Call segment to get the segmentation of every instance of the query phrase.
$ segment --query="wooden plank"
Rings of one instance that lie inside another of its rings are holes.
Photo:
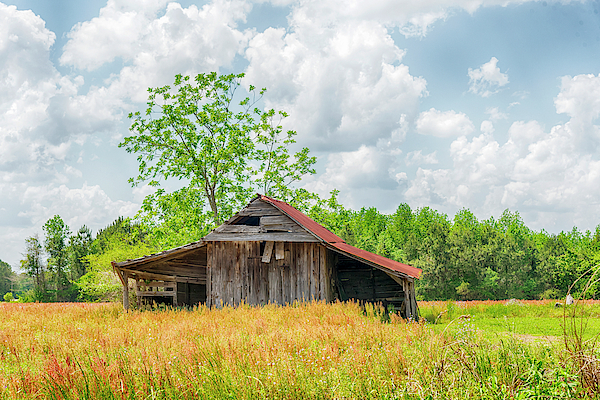
[[[232,250],[231,254],[234,258],[234,271],[232,283],[233,297],[233,305],[237,306],[240,304],[242,297],[242,276],[241,253],[243,245],[243,242],[234,242],[231,244]]]
[[[410,290],[411,308],[413,315],[412,313],[412,318],[418,321],[419,317],[418,312],[418,305],[416,301],[416,297],[414,281],[412,279],[410,282],[409,280]]]
[[[172,288],[176,287],[176,282],[173,281],[169,282],[163,282],[153,281],[146,284],[147,287],[164,288]]]
[[[275,242],[275,259],[278,260],[282,260],[285,258],[284,243],[285,242]]]
[[[233,241],[228,243],[223,243],[223,257],[227,263],[225,270],[224,284],[226,288],[226,293],[224,297],[224,302],[229,305],[234,305],[234,285],[235,263],[235,247]]]
[[[214,258],[215,244],[210,242],[207,245],[207,279],[206,283],[207,287],[207,307],[215,307],[214,286],[214,277],[215,271]]]
[[[255,233],[226,233],[210,232],[204,239],[208,241],[277,241],[288,242],[321,242],[316,237],[306,231],[303,230],[298,232],[277,232]]]
[[[299,272],[301,276],[301,289],[302,297],[303,301],[310,301],[310,269],[308,253],[310,243],[302,243],[300,247],[300,267]]]
[[[169,266],[178,267],[183,267],[181,268],[187,267],[191,269],[200,268],[206,267],[206,264],[196,264],[181,262],[169,261],[165,263]]]
[[[405,309],[405,317],[409,319],[412,315],[412,303],[410,297],[409,286],[407,281],[403,279],[403,287],[405,295],[405,301],[404,299]]]
[[[222,243],[218,243],[216,257],[217,255],[218,275],[218,280],[217,307],[221,307],[225,304],[227,296],[227,289],[226,285],[227,273],[227,266],[226,253],[224,249],[226,243],[220,242]]]
[[[254,305],[259,304],[259,299],[258,295],[259,287],[259,281],[257,277],[257,265],[260,264],[257,257],[259,257],[260,251],[260,242],[248,242],[250,246],[250,252],[248,262],[249,268],[249,300],[250,304]]]
[[[328,301],[328,292],[326,283],[327,281],[327,251],[325,247],[319,244],[318,246],[319,250],[319,300],[323,300]]]
[[[183,267],[163,265],[158,265],[150,269],[146,269],[141,272],[150,272],[159,273],[159,271],[171,271],[173,272],[164,275],[176,275],[193,276],[204,273],[204,267],[189,268]]]
[[[277,292],[276,294],[277,289],[276,268],[275,261],[274,259],[267,264],[262,267],[268,268],[268,302],[277,303]]]
[[[284,304],[291,304],[293,300],[291,293],[292,280],[291,277],[291,270],[290,266],[291,264],[291,260],[290,243],[284,243],[284,250],[283,252],[284,256],[282,261],[283,263],[282,273],[283,273],[282,279],[283,283],[283,300]]]
[[[254,233],[265,232],[264,228],[260,226],[238,225],[222,225],[214,230],[214,232],[221,233]]]
[[[244,209],[242,210],[238,213],[236,218],[240,216],[254,216],[258,217],[269,216],[275,216],[283,214],[278,210],[274,208],[270,209],[248,208],[250,209]],[[231,220],[233,221],[235,218]]]
[[[242,284],[241,291],[241,298],[243,302],[248,303],[248,275],[249,261],[248,259],[250,242],[240,242],[241,252],[240,256],[240,260],[242,267],[241,274],[242,272],[241,286]]]
[[[128,281],[129,277],[127,273],[121,271],[117,271],[118,274],[120,274],[121,279],[123,283],[123,306],[125,311],[128,311],[129,307],[129,286]]]
[[[299,301],[303,301],[302,274],[302,251],[304,243],[294,243],[295,247],[294,255],[295,261],[295,270],[296,280],[295,278],[296,286],[296,299]]]
[[[289,251],[290,281],[290,303],[293,303],[297,298],[297,273],[296,264],[297,266],[296,259],[296,249],[297,243],[288,243]]]
[[[136,294],[138,298],[151,297],[168,297],[175,298],[176,296],[176,292],[152,292],[147,291],[143,292],[136,292]]]
[[[267,304],[269,300],[268,295],[269,297],[269,290],[268,269],[268,265],[262,262],[258,265],[259,273],[259,283],[260,287],[259,298],[259,305],[263,305]]]
[[[220,303],[222,290],[221,283],[221,262],[219,254],[220,254],[220,242],[214,242],[213,245],[212,255],[213,263],[212,267],[213,271],[211,272],[212,276],[213,307],[220,307]]]
[[[264,251],[262,255],[262,260],[260,260],[264,263],[270,263],[273,250],[274,243],[275,242],[271,241],[266,242],[266,243]]]
[[[280,215],[274,216],[268,216],[262,217],[260,221],[261,225],[266,225],[287,223],[291,223],[296,224],[292,219],[282,213],[278,214]]]
[[[310,293],[311,301],[318,300],[318,285],[319,279],[318,272],[319,274],[318,267],[318,249],[317,244],[309,244],[310,248],[309,252],[310,258]]]

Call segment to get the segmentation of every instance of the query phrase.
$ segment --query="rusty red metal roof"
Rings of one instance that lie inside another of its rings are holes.
[[[317,237],[341,252],[394,271],[402,273],[414,278],[419,278],[422,272],[419,268],[413,267],[364,250],[359,249],[345,243],[343,239],[328,230],[298,210],[283,201],[277,200],[260,194],[260,199],[273,205],[308,230]]]

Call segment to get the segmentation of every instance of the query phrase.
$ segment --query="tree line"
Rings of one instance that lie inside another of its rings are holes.
[[[528,228],[518,212],[507,210],[498,218],[480,220],[468,209],[461,210],[452,217],[427,207],[413,209],[407,204],[400,204],[393,214],[384,214],[373,208],[363,208],[357,211],[345,208],[337,200],[337,191],[328,199],[319,199],[301,210],[353,246],[423,269],[423,274],[416,286],[418,298],[424,300],[481,300],[562,298],[570,290],[577,295],[585,281],[577,278],[590,275],[600,262],[600,226],[594,231],[581,231],[575,228],[570,231],[553,234]],[[183,190],[168,195],[156,193],[153,198],[159,206],[152,208],[142,207],[135,218],[119,218],[93,236],[85,225],[73,234],[57,214],[43,226],[44,239],[33,236],[27,239],[21,267],[31,279],[31,289],[20,294],[24,301],[102,301],[120,298],[120,283],[111,271],[111,261],[120,261],[162,251],[198,240],[214,227],[214,222],[198,219],[198,214],[189,214],[190,208],[175,207],[188,194]],[[0,294],[10,292],[16,276],[7,264],[0,262]],[[600,286],[594,284],[587,296],[600,296]],[[152,210],[151,219],[148,210]]]

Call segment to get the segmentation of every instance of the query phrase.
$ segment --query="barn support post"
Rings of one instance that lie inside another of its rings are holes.
[[[412,307],[411,295],[410,290],[410,286],[409,282],[405,279],[403,279],[403,287],[405,298],[404,302],[405,304],[405,316],[408,320],[409,319],[411,318],[413,314]]]
[[[129,299],[128,280],[129,276],[126,272],[121,270],[116,266],[116,262],[112,260],[111,264],[113,268],[113,270],[117,275],[121,282],[123,286],[123,307],[126,312],[129,308]]]
[[[212,277],[214,269],[214,263],[213,254],[214,244],[211,242],[207,242],[207,258],[206,281],[206,306],[210,308],[214,305],[213,292],[213,277]]]
[[[413,316],[412,316],[414,320],[418,322],[419,318],[419,314],[418,305],[416,299],[415,283],[414,280],[411,280],[410,283],[411,297]]]
[[[123,279],[124,283],[123,288],[123,306],[125,311],[128,311],[129,307],[129,287],[128,282],[129,276],[124,272],[122,272]]]

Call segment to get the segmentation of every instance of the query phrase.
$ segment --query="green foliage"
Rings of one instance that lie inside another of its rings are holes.
[[[148,237],[140,225],[132,223],[129,218],[119,218],[106,228],[100,231],[93,245],[96,251],[86,256],[82,259],[88,266],[88,272],[73,283],[78,289],[78,299],[85,301],[104,301],[115,300],[119,295],[121,288],[121,283],[113,272],[111,262],[137,258],[155,252],[153,248],[144,241]]]
[[[465,300],[518,298],[522,299],[553,298],[564,297],[572,284],[582,275],[600,264],[600,226],[594,233],[588,232],[583,233],[575,229],[555,235],[550,235],[544,231],[534,232],[527,227],[518,212],[505,211],[498,220],[493,219],[480,220],[468,209],[460,210],[451,221],[448,216],[427,207],[413,210],[406,204],[401,204],[393,214],[386,215],[373,208],[356,211],[346,209],[337,202],[338,191],[334,191],[328,201],[321,200],[310,210],[309,216],[345,240],[349,244],[422,269],[423,273],[416,286],[418,298],[426,300]],[[600,283],[590,287],[585,296],[597,299],[600,295]],[[576,282],[572,290],[576,295],[581,289],[581,282]]]
[[[91,253],[100,253],[106,250],[111,244],[115,240],[130,244],[132,245],[141,241],[145,240],[147,233],[138,222],[133,222],[130,218],[119,217],[105,228],[99,230],[93,243]]]
[[[130,130],[134,135],[125,138],[119,146],[138,155],[139,175],[129,180],[133,185],[149,180],[149,185],[158,186],[160,179],[174,178],[187,180],[189,189],[200,194],[206,202],[215,226],[220,224],[248,201],[256,187],[268,195],[276,196],[284,200],[306,197],[307,191],[289,189],[292,185],[306,174],[315,172],[313,166],[317,158],[309,156],[308,148],[303,148],[291,158],[288,149],[294,142],[295,131],[283,132],[281,121],[288,116],[285,112],[272,110],[263,111],[256,107],[267,89],[258,90],[251,85],[248,90],[249,95],[239,100],[237,94],[243,74],[218,75],[214,72],[193,77],[176,75],[173,89],[169,86],[148,89],[149,93],[146,112],[130,113],[129,118],[133,120]]]
[[[42,260],[43,248],[36,234],[26,239],[26,251],[24,255],[25,258],[21,260],[21,267],[34,281],[34,286],[31,290],[33,301],[44,301],[48,299],[46,284],[46,268]]]
[[[205,204],[200,189],[190,188],[184,188],[171,193],[165,193],[164,189],[159,189],[153,194],[147,196],[136,216],[136,220],[149,232],[145,240],[152,247],[160,251],[176,247],[199,240],[208,233],[214,226],[211,221],[210,216],[203,211]]]
[[[12,302],[10,301],[14,300],[14,296],[12,292],[7,292],[3,297],[4,301],[7,302]]]
[[[76,280],[87,272],[89,265],[84,258],[91,253],[93,240],[91,230],[84,225],[78,230],[77,234],[70,237],[69,242],[69,267],[71,280]]]
[[[11,288],[13,286],[13,282],[16,278],[16,274],[12,270],[9,264],[1,260],[0,261],[0,294],[8,292]]]
[[[310,157],[308,148],[304,147],[294,155],[294,161],[290,160],[288,147],[297,142],[292,138],[298,134],[290,129],[284,135],[281,121],[289,115],[283,111],[276,112],[272,109],[260,114],[260,122],[256,129],[256,144],[255,151],[252,157],[253,161],[259,166],[252,168],[252,175],[256,177],[253,183],[260,193],[291,203],[305,197],[309,193],[302,189],[292,189],[294,183],[301,180],[304,175],[316,173],[313,166],[316,162],[316,157]]]
[[[56,215],[46,222],[42,228],[45,234],[44,249],[48,255],[48,263],[47,267],[52,279],[54,295],[56,300],[69,300],[71,296],[70,284],[67,271],[68,259],[68,252],[67,245],[70,235],[70,230],[59,215]]]

